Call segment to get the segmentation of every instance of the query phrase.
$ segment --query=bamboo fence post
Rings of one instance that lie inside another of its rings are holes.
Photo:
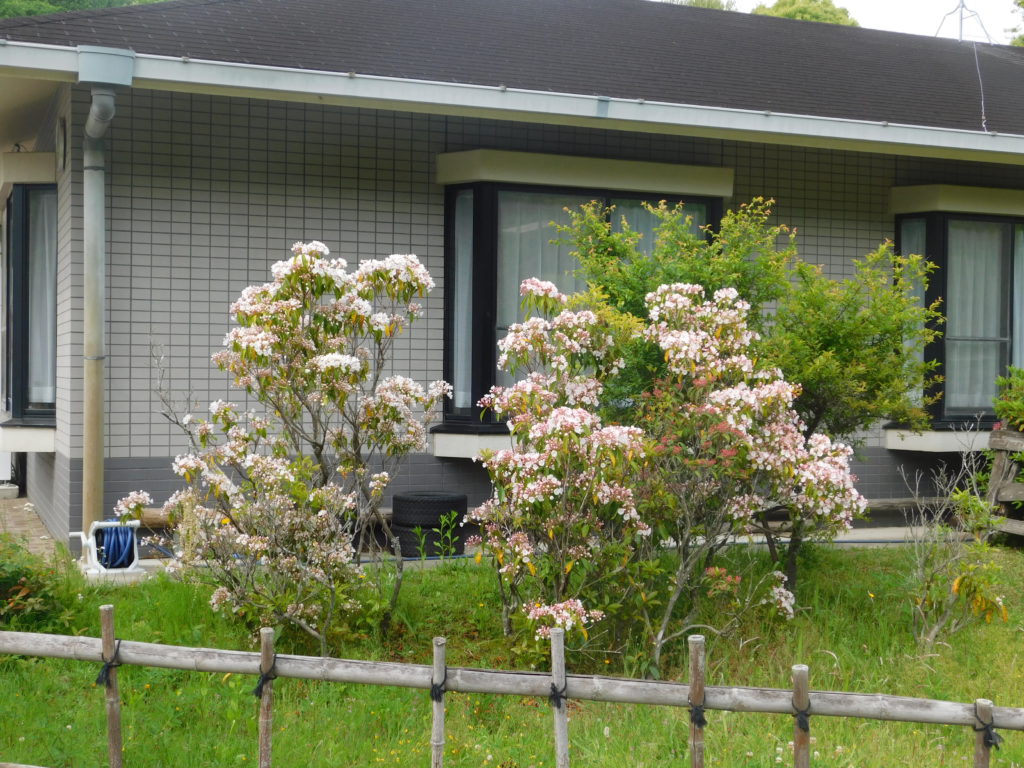
[[[100,606],[103,669],[96,682],[104,682],[108,730],[108,756],[110,768],[121,768],[123,763],[120,700],[116,668],[119,663],[117,659],[118,645],[115,637],[114,620],[114,605],[107,604]]]
[[[993,729],[993,703],[986,699],[977,699],[975,703],[975,712],[977,724],[972,727],[975,732],[974,759],[974,768],[989,768],[990,762],[991,746],[998,746],[1000,739]]]
[[[446,638],[436,636],[433,640],[433,662],[430,693],[433,704],[432,705],[431,768],[443,768],[445,738],[445,709],[444,694],[447,677],[446,654]]]
[[[689,688],[690,720],[689,738],[691,761],[692,768],[704,768],[704,728],[706,721],[704,717],[705,681],[706,660],[705,655],[705,637],[701,635],[692,635],[688,637],[690,674]]]
[[[255,692],[260,696],[258,728],[259,756],[259,768],[271,768],[273,714],[272,713],[273,699],[273,681],[275,674],[274,629],[266,627],[260,629],[260,681]]]
[[[809,700],[809,669],[807,665],[798,664],[792,667],[793,692],[793,704],[795,720],[794,727],[794,768],[809,768],[810,763]]]
[[[567,722],[566,691],[566,674],[564,650],[564,629],[560,627],[552,628],[550,636],[551,643],[552,677],[550,700],[553,714],[556,757],[556,768],[569,768],[569,748]]]

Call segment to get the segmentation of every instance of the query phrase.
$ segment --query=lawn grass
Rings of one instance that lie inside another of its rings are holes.
[[[1015,550],[1001,550],[1011,622],[971,627],[923,657],[910,636],[905,576],[908,554],[903,550],[838,550],[818,546],[803,565],[800,610],[792,623],[748,627],[730,639],[708,638],[708,684],[787,687],[792,663],[810,665],[812,688],[884,693],[961,701],[990,697],[997,705],[1024,706],[1024,631],[1024,555]],[[124,667],[119,672],[124,705],[125,766],[245,766],[256,761],[256,702],[251,693],[254,677]],[[275,766],[424,765],[429,761],[430,700],[424,691],[284,680],[275,684]],[[0,760],[44,766],[93,766],[105,763],[103,694],[93,683],[99,665],[58,660],[0,657]],[[497,619],[493,570],[464,561],[435,570],[408,573],[396,630],[386,641],[363,637],[344,650],[344,656],[430,663],[430,637],[447,635],[450,665],[514,668]],[[209,611],[205,592],[167,578],[136,586],[82,589],[71,601],[68,632],[98,635],[98,606],[108,602],[116,605],[118,637],[136,640],[211,647],[253,649],[252,641],[241,627]],[[478,695],[448,694],[446,765],[523,768],[553,765],[551,717],[545,700]],[[686,760],[687,710],[570,701],[570,738],[574,764],[592,766],[659,766]],[[817,766],[968,766],[974,737],[969,729],[812,717]],[[709,766],[771,766],[791,763],[792,717],[711,711],[706,735]],[[1024,765],[1024,733],[1006,733],[1003,748],[993,754],[993,766]],[[666,676],[685,680],[685,658],[678,657]],[[606,669],[621,674],[616,659]]]

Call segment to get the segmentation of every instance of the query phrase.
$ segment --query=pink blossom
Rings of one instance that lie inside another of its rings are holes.
[[[535,628],[535,636],[537,640],[548,638],[553,627],[560,627],[568,633],[575,627],[583,627],[590,622],[599,620],[605,616],[602,611],[595,610],[587,611],[579,599],[570,599],[563,602],[547,605],[537,602],[524,606],[523,610],[526,614],[528,619],[533,622],[544,622]]]
[[[134,491],[122,498],[114,505],[114,512],[119,518],[140,513],[143,508],[152,506],[154,502],[149,492],[141,491]]]
[[[520,296],[533,296],[553,299],[560,303],[564,304],[567,298],[566,295],[560,292],[554,283],[533,277],[523,280],[520,286]]]

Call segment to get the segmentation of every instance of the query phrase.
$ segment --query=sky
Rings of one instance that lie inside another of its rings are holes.
[[[953,13],[943,21],[945,14],[955,11],[958,6],[958,0],[834,0],[835,5],[846,8],[862,27],[934,36],[942,23],[941,36],[957,38],[959,30],[959,12]],[[1012,36],[1006,29],[1024,23],[1024,17],[1016,12],[1013,0],[963,0],[967,9],[976,13],[993,43],[1007,44]],[[987,39],[977,18],[964,14],[964,38],[983,42]],[[737,9],[747,12],[764,0],[737,0]]]

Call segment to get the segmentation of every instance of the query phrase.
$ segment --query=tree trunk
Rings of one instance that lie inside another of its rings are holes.
[[[791,593],[796,594],[797,584],[798,563],[797,560],[803,541],[803,526],[798,522],[794,526],[789,543],[786,549],[785,575],[786,579],[786,587]]]

